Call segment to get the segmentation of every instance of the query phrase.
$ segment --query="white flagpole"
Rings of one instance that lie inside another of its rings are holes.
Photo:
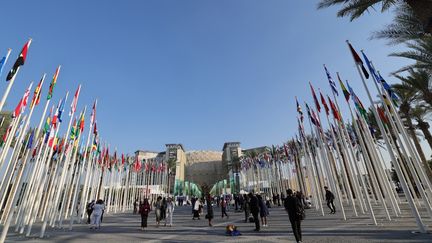
[[[384,139],[391,158],[394,163],[396,172],[401,183],[402,188],[410,206],[412,212],[414,216],[419,229],[422,233],[426,233],[426,228],[416,207],[410,192],[407,186],[405,179],[402,174],[400,166],[391,147],[390,146],[390,142],[388,138],[382,123],[378,115],[372,99],[372,97],[366,84],[363,76],[361,72],[358,64],[354,61],[354,62],[365,89],[367,93],[369,99],[373,107],[372,111],[377,122]],[[350,43],[347,41],[348,45]]]
[[[0,110],[1,112],[8,96],[12,86],[13,86],[15,79],[20,69],[20,67],[18,67],[15,74],[12,78],[13,79],[9,80],[8,85],[2,98],[0,102]],[[8,59],[10,55],[12,49],[8,49],[7,56],[6,54],[5,64]],[[28,44],[28,48],[30,46],[32,39],[30,39]]]

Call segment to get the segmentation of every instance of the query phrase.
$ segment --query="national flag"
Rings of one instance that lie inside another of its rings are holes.
[[[34,93],[30,106],[30,108],[32,108],[40,103],[41,89],[41,87],[45,78],[46,75],[44,74],[41,79],[39,83],[34,92]]]
[[[313,109],[312,110],[312,118],[311,120],[314,125],[318,127],[321,127],[320,123]]]
[[[60,104],[57,117],[58,117],[59,122],[62,122],[62,116],[64,109],[64,105],[66,101],[67,97],[67,96],[63,99],[62,99]]]
[[[141,163],[138,159],[138,156],[136,156],[135,159],[134,170],[137,172],[141,170]],[[146,163],[146,167],[147,169],[147,165]]]
[[[47,100],[50,100],[52,97],[55,85],[56,85],[57,80],[60,70],[61,66],[58,66],[56,70],[52,80],[49,87],[49,91],[47,96]]]
[[[334,117],[336,120],[341,121],[341,117],[339,112],[336,106],[330,98],[330,97],[327,96],[328,100],[330,104],[331,109]]]
[[[125,158],[123,152],[121,156],[121,162],[123,166],[125,162]]]
[[[73,99],[71,105],[71,109],[69,113],[69,116],[71,116],[75,113],[76,109],[79,96],[81,87],[81,85],[79,85],[76,91]]]
[[[326,74],[327,77],[332,90],[334,94],[338,95],[338,93],[335,82],[333,80],[325,65],[324,66],[324,67]]]
[[[376,71],[372,65],[372,64],[367,57],[364,52],[364,51],[361,50],[362,55],[366,63],[366,67],[367,66],[369,71],[373,77],[376,81],[380,81],[378,79],[378,75]]]
[[[338,80],[340,85],[345,98],[348,103],[350,96],[350,94],[341,80],[340,75],[339,77],[339,73],[337,73]]]
[[[84,131],[85,119],[84,111],[81,115],[79,126],[80,131],[81,133]]]
[[[297,111],[299,114],[301,122],[303,122],[304,117],[303,114],[301,106],[300,106],[298,101],[297,98],[298,97],[295,97],[296,101]]]
[[[383,122],[383,123],[387,125],[388,123],[389,125],[389,120],[385,113],[384,109],[382,107],[378,106],[377,105],[377,110],[380,118]]]
[[[360,57],[349,42],[347,40],[347,43],[352,54],[354,60],[356,64],[360,66],[364,75],[366,78],[367,79],[369,78],[369,74],[364,66],[363,62]]]
[[[325,99],[320,90],[320,94],[321,102],[326,112],[327,117],[329,114],[329,109]]]
[[[313,87],[311,83],[309,82],[311,90],[313,97],[316,107],[317,111],[320,112],[321,108],[320,106],[317,98]]]
[[[97,126],[97,122],[95,121],[94,123],[93,134],[96,135],[98,134]]]
[[[92,111],[90,119],[90,126],[94,126],[92,125],[95,124],[96,114],[96,109],[97,101],[96,99],[93,105]]]
[[[367,112],[362,103],[353,90],[350,86],[347,80],[347,86],[351,95],[352,100],[354,103],[357,109],[362,116],[366,119],[367,119]]]
[[[3,138],[0,145],[2,147],[7,140],[9,134],[12,128],[11,123],[3,136]]]
[[[30,94],[30,90],[32,86],[33,83],[31,83],[25,92],[23,96],[20,100],[17,106],[14,111],[13,115],[11,116],[14,118],[23,113],[24,112],[28,102],[28,98]]]
[[[75,140],[76,137],[77,139],[77,123],[76,118],[74,118],[72,128],[71,126],[70,137],[71,140]]]
[[[33,143],[34,135],[34,131],[33,129],[28,139],[27,148],[27,149],[31,149]]]
[[[7,61],[11,51],[11,49],[8,49],[8,51],[6,55],[0,59],[0,76],[1,76],[4,66]]]
[[[395,92],[394,93],[390,86],[384,79],[380,74],[378,71],[378,81],[381,82],[383,87],[387,92],[391,98],[395,106],[398,106],[398,103],[400,99]]]
[[[12,68],[9,72],[7,76],[6,81],[9,81],[14,78],[16,74],[20,67],[24,65],[26,60],[27,52],[32,40],[30,39],[24,46],[21,51]]]
[[[53,105],[48,116],[47,117],[46,122],[44,126],[44,133],[48,133],[50,129],[51,120],[51,116],[53,112],[54,107]]]

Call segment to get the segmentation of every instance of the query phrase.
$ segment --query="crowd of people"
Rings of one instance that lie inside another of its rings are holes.
[[[164,222],[164,226],[173,226],[173,215],[177,200],[177,206],[190,205],[192,210],[192,220],[200,220],[206,208],[205,219],[207,219],[209,228],[213,226],[212,221],[214,218],[214,206],[220,208],[221,218],[229,218],[228,211],[231,206],[237,212],[244,212],[244,223],[254,223],[255,227],[254,231],[260,231],[262,227],[268,227],[269,208],[273,206],[283,206],[287,212],[294,236],[297,242],[302,242],[301,221],[305,219],[305,209],[310,208],[310,204],[301,191],[295,192],[289,188],[285,194],[276,194],[270,199],[266,194],[255,194],[251,192],[247,194],[239,195],[228,195],[214,196],[208,195],[204,198],[193,197],[188,200],[183,197],[175,199],[168,197],[157,196],[151,202],[146,198],[138,203],[137,199],[133,204],[133,214],[141,214],[141,229],[144,230],[148,227],[148,218],[152,210],[155,213],[156,227],[160,226],[161,222]],[[87,206],[88,224],[90,224],[90,229],[99,229],[102,221],[105,208],[104,201],[100,199],[96,201],[92,200]],[[336,210],[333,202],[335,198],[332,192],[324,186],[327,205],[331,210],[330,214],[334,214]]]

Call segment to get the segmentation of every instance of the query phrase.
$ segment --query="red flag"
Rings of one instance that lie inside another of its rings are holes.
[[[309,82],[313,97],[316,107],[318,111],[319,113],[321,109],[321,108],[318,101],[313,87],[311,83]]]
[[[326,102],[324,97],[323,96],[321,92],[320,91],[320,95],[321,101],[323,105],[326,112],[327,117],[329,114],[329,109]]]
[[[364,67],[362,59],[360,57],[349,42],[347,40],[347,43],[352,54],[354,60],[357,65],[361,66],[362,71],[364,75],[366,78],[367,80],[369,77],[369,75],[365,67]]]
[[[82,85],[79,85],[75,93],[73,100],[71,104],[71,109],[69,113],[69,116],[73,116],[72,115],[76,110],[78,100],[80,92],[81,86]]]
[[[338,110],[336,106],[330,98],[328,97],[329,102],[332,110],[333,115],[336,120],[341,121],[341,118]]]
[[[22,50],[14,64],[12,68],[9,72],[7,76],[6,81],[8,81],[12,79],[16,74],[20,66],[23,66],[26,60],[27,52],[32,40],[30,39],[24,46],[22,49]]]

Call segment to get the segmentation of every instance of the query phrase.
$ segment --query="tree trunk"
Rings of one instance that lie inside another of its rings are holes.
[[[432,33],[432,1],[430,0],[405,0],[405,1],[410,7],[413,11],[416,16],[422,24],[425,33]]]
[[[416,121],[418,122],[417,126],[422,132],[430,147],[432,148],[432,136],[429,130],[429,125],[427,122],[420,120]],[[432,182],[432,171],[428,163],[428,161],[423,161],[423,165],[425,169],[430,181]]]
[[[415,128],[411,120],[409,119],[407,119],[406,122],[408,132],[412,139],[416,148],[417,152],[418,152],[421,159],[423,163],[426,162],[427,162],[425,155],[422,149],[418,138],[415,132]]]

